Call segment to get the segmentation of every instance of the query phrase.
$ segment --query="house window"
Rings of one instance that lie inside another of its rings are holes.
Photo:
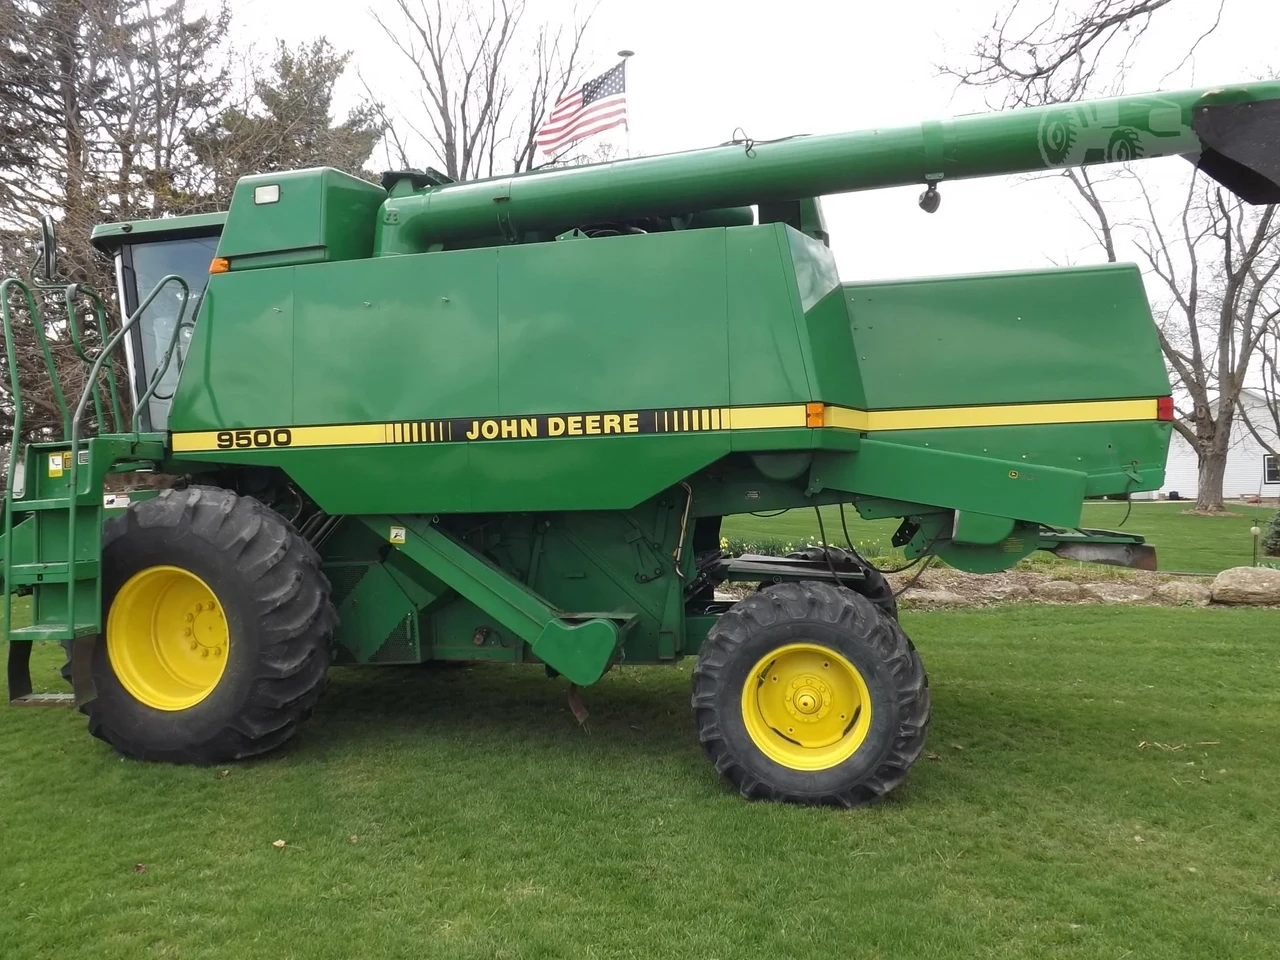
[[[1266,455],[1264,458],[1264,482],[1268,484],[1275,484],[1280,483],[1280,464],[1276,455]]]

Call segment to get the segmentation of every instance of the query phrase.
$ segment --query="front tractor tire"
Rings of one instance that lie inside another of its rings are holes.
[[[703,645],[694,670],[692,703],[700,741],[716,769],[747,798],[815,805],[859,806],[883,797],[902,782],[923,750],[930,713],[930,697],[926,673],[914,648],[895,620],[881,612],[872,601],[846,588],[816,581],[769,586],[734,605],[721,617]]]
[[[124,754],[141,760],[212,765],[262,754],[289,740],[310,713],[324,689],[335,617],[318,555],[280,516],[255,500],[215,487],[193,486],[134,504],[104,530],[103,636],[94,647],[91,670],[97,696],[85,705],[90,732]]]
[[[856,591],[868,599],[886,615],[896,620],[898,616],[897,600],[891,585],[885,576],[856,552],[837,547],[825,547],[818,545],[810,545],[799,551],[789,553],[786,557],[815,562],[830,563],[837,571],[850,569],[861,570],[864,579]]]

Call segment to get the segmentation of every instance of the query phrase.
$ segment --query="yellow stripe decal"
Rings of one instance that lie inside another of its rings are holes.
[[[237,429],[173,433],[172,450],[177,453],[281,447],[311,447],[439,443],[521,439],[805,428],[809,421],[806,403],[770,406],[690,408],[497,418]],[[868,411],[829,405],[821,410],[823,428],[864,432],[980,427],[1158,420],[1157,399],[1139,399]]]
[[[257,447],[286,446],[313,447],[382,444],[391,442],[391,424],[346,425],[295,427],[267,430],[204,431],[172,434],[172,447],[175,452],[193,452],[226,449],[249,449]]]
[[[767,429],[806,427],[806,408],[804,404],[799,405],[726,408],[723,412],[721,424],[732,430]]]
[[[840,407],[826,407],[824,426],[867,432],[975,427],[1110,422],[1136,420],[1153,420],[1157,418],[1157,399],[1112,401],[1092,401],[895,410],[866,411]]]

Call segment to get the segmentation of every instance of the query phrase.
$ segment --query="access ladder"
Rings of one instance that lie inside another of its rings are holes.
[[[0,319],[9,374],[13,418],[0,543],[0,637],[8,642],[7,675],[10,703],[22,705],[68,704],[92,695],[86,667],[93,639],[102,632],[101,559],[103,521],[109,508],[103,490],[107,474],[153,468],[166,456],[166,435],[140,432],[140,418],[171,362],[183,327],[190,294],[185,279],[172,274],[161,279],[114,335],[109,337],[105,303],[85,286],[13,277],[0,282]],[[178,315],[163,359],[138,402],[127,432],[111,357],[152,302],[173,283],[181,296]],[[60,419],[60,436],[51,428],[24,445],[22,392],[13,307],[15,300],[28,322]],[[42,316],[35,292],[60,291],[66,306],[65,326],[73,351],[87,372],[76,408],[69,408],[49,343],[49,333],[60,325]],[[29,664],[33,641],[55,641],[73,645],[73,694],[33,693]],[[102,348],[94,353],[87,349],[76,307],[83,297],[90,304]],[[29,623],[14,625],[14,595],[31,597]],[[90,436],[81,436],[85,425],[93,427]]]

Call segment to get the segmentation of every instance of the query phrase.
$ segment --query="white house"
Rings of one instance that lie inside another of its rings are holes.
[[[1251,496],[1280,497],[1280,463],[1252,434],[1241,418],[1237,415],[1232,428],[1232,437],[1225,470],[1223,492],[1225,498],[1233,499]],[[1194,500],[1197,495],[1198,467],[1197,456],[1188,442],[1175,430],[1170,446],[1165,481],[1159,492],[1160,497],[1176,493],[1179,498]],[[1240,399],[1241,406],[1248,409],[1250,421],[1274,450],[1280,450],[1280,437],[1276,434],[1274,418],[1261,393],[1243,390]],[[1155,492],[1135,494],[1135,498],[1156,498]]]

